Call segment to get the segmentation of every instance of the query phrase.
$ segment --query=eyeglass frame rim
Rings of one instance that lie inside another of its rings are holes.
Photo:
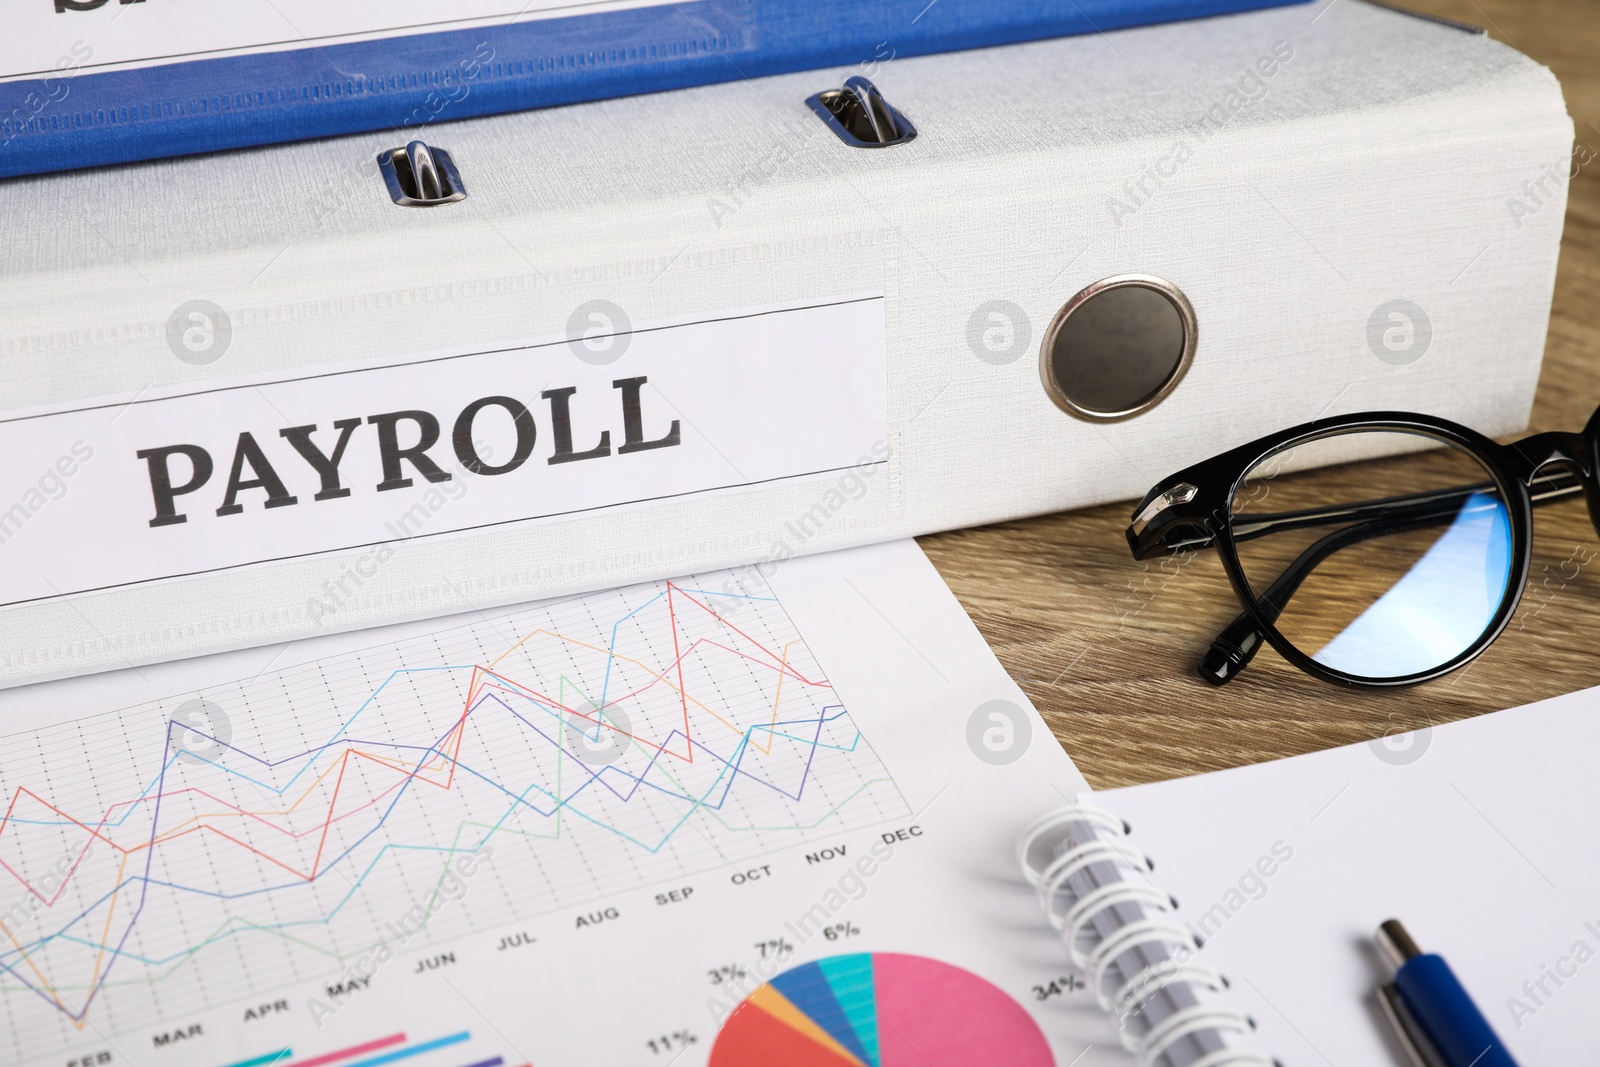
[[[1550,455],[1533,460],[1518,448],[1531,437],[1503,445],[1453,420],[1415,412],[1373,411],[1327,417],[1265,435],[1193,465],[1157,483],[1137,506],[1126,536],[1136,560],[1172,552],[1172,545],[1144,537],[1163,516],[1162,530],[1178,525],[1201,528],[1209,539],[1192,547],[1215,547],[1241,609],[1250,618],[1265,639],[1287,662],[1314,677],[1345,687],[1393,689],[1421,684],[1447,675],[1482,655],[1505,630],[1525,593],[1532,562],[1532,479],[1549,463],[1564,460],[1581,464],[1583,457]],[[1232,501],[1248,474],[1269,457],[1303,443],[1359,431],[1411,433],[1455,445],[1477,460],[1491,476],[1507,505],[1511,529],[1511,569],[1501,601],[1487,627],[1462,652],[1440,665],[1414,674],[1384,678],[1356,675],[1322,664],[1290,642],[1262,612],[1241,564],[1232,531]],[[1600,414],[1597,410],[1582,434],[1554,435],[1583,441],[1592,463],[1584,472],[1586,494],[1593,495],[1595,457],[1600,456]],[[1140,522],[1146,509],[1166,493],[1191,485],[1195,491],[1187,501],[1176,502]]]

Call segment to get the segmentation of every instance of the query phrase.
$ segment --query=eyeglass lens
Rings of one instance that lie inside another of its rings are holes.
[[[1261,608],[1294,647],[1322,665],[1365,679],[1395,679],[1428,672],[1454,660],[1484,635],[1508,593],[1512,568],[1510,512],[1490,472],[1470,452],[1425,435],[1393,431],[1355,431],[1305,441],[1260,461],[1240,482],[1231,504],[1231,524],[1241,568]]]

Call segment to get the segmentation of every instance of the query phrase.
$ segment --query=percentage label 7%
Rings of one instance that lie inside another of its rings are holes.
[[[761,959],[791,955],[795,950],[794,945],[786,939],[774,939],[755,943],[754,947],[759,954]]]

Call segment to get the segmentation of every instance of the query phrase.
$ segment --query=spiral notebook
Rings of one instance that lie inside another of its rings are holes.
[[[1261,765],[1106,792],[1041,817],[1019,840],[1019,856],[1050,917],[1138,1063],[1174,1067],[1229,1064],[1366,1065],[1408,1063],[1385,1027],[1373,992],[1385,977],[1371,939],[1379,922],[1400,917],[1424,947],[1447,958],[1509,1049],[1524,1064],[1595,1063],[1600,1054],[1594,1007],[1600,1000],[1600,790],[1600,688],[1469,720]]]

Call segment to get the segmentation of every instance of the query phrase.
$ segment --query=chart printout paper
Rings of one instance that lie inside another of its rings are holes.
[[[0,695],[0,781],[8,808],[0,832],[0,1061],[32,1067],[266,1067],[666,1064],[793,1062],[910,1066],[929,1047],[967,1063],[1123,1064],[1113,1029],[1067,966],[1011,856],[1016,831],[1086,785],[913,542],[901,542],[545,602],[12,689]]]

